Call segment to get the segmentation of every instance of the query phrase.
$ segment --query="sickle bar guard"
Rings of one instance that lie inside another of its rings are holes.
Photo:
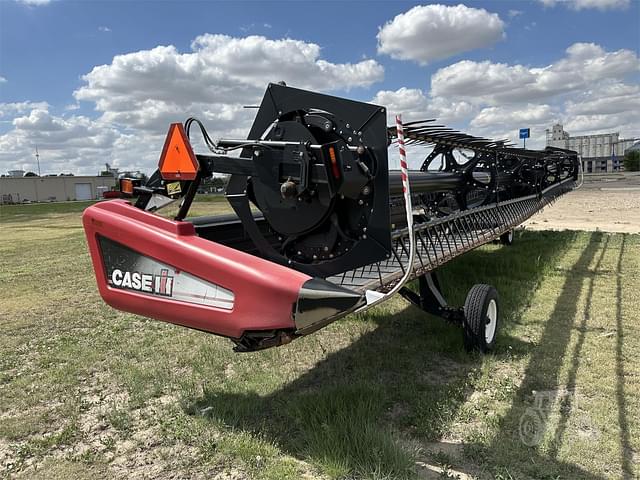
[[[419,171],[409,171],[413,224],[408,226],[400,173],[388,170],[387,148],[397,137],[396,127],[386,128],[386,110],[382,107],[272,84],[267,89],[247,139],[211,141],[203,125],[195,119],[171,127],[158,169],[145,186],[134,186],[135,204],[122,200],[104,201],[85,210],[83,220],[100,294],[114,308],[232,338],[239,352],[276,346],[313,331],[353,311],[359,311],[380,300],[385,291],[398,291],[400,279],[420,278],[421,299],[404,288],[399,291],[411,301],[450,320],[460,320],[462,313],[443,304],[430,310],[424,307],[423,289],[435,269],[452,258],[507,233],[559,195],[573,188],[579,172],[576,152],[548,148],[543,151],[522,150],[497,142],[463,134],[425,120],[403,125],[406,142],[433,147]],[[226,216],[186,218],[200,181],[216,173],[231,174],[225,195],[235,214]],[[192,124],[197,123],[212,154],[194,156],[188,138]],[[154,212],[180,198],[181,204],[177,217],[170,221]],[[410,266],[410,245],[414,245],[415,261]]]

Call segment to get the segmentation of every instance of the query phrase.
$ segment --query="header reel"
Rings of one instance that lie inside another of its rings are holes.
[[[234,247],[240,237],[250,240],[246,251],[313,276],[325,278],[390,258],[394,253],[391,240],[395,231],[406,226],[400,174],[388,170],[387,148],[396,137],[396,127],[386,127],[386,112],[384,107],[297,89],[278,84],[269,84],[247,139],[223,139],[213,143],[201,122],[190,118],[185,125],[186,133],[178,123],[172,126],[162,156],[173,155],[173,140],[183,138],[187,150],[190,125],[199,124],[205,142],[213,154],[195,156],[198,170],[196,175],[192,155],[185,156],[184,172],[171,160],[171,172],[162,171],[153,176],[137,205],[149,210],[147,202],[154,192],[162,192],[167,180],[180,180],[177,196],[185,196],[177,220],[184,220],[201,179],[217,173],[231,174],[225,194],[237,217],[221,238],[219,229],[209,228],[210,239]],[[459,211],[540,192],[549,185],[577,175],[575,154],[553,149],[543,151],[521,150],[497,141],[470,136],[427,121],[405,123],[406,144],[425,144],[433,147],[419,171],[410,172],[415,221],[427,222]],[[229,155],[239,149],[240,157]],[[187,170],[189,181],[182,181]]]

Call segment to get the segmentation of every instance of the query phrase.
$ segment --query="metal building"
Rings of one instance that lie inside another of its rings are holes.
[[[27,177],[0,177],[0,203],[40,202],[101,199],[104,191],[110,190],[116,185],[116,179],[111,176],[31,176]]]
[[[637,138],[625,139],[619,139],[619,132],[589,135],[572,136],[564,130],[562,124],[555,124],[551,129],[546,129],[546,145],[573,150],[577,152],[582,158],[583,171],[587,173],[623,171],[623,159],[625,151],[633,145]]]

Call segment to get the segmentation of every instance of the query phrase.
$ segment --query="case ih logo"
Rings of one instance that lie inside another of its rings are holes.
[[[173,283],[174,277],[169,275],[168,269],[162,269],[160,275],[123,271],[116,269],[111,274],[110,279],[112,284],[119,288],[136,290],[142,292],[165,296],[172,296]]]

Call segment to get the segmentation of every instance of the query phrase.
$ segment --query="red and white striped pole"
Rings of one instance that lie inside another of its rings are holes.
[[[415,257],[415,239],[413,227],[413,221],[412,202],[408,172],[408,166],[406,156],[406,150],[404,140],[404,133],[401,115],[399,113],[396,117],[396,124],[400,161],[401,176],[405,203],[407,224],[409,239],[409,254],[408,265],[404,281],[408,279],[410,273],[413,269],[413,264]]]
[[[363,311],[383,301],[387,298],[398,292],[410,278],[413,271],[415,257],[416,245],[413,224],[413,220],[412,205],[408,172],[408,168],[401,115],[396,115],[396,123],[397,135],[400,157],[400,166],[406,212],[407,226],[407,230],[409,241],[409,253],[403,277],[398,282],[391,290],[384,294],[374,291],[366,291],[366,297],[367,303],[354,312]]]
[[[410,186],[408,180],[408,167],[406,157],[406,152],[404,140],[404,136],[402,120],[399,113],[396,117],[396,124],[398,144],[399,148],[400,160],[401,177],[403,186],[403,191],[405,194],[410,191]]]

